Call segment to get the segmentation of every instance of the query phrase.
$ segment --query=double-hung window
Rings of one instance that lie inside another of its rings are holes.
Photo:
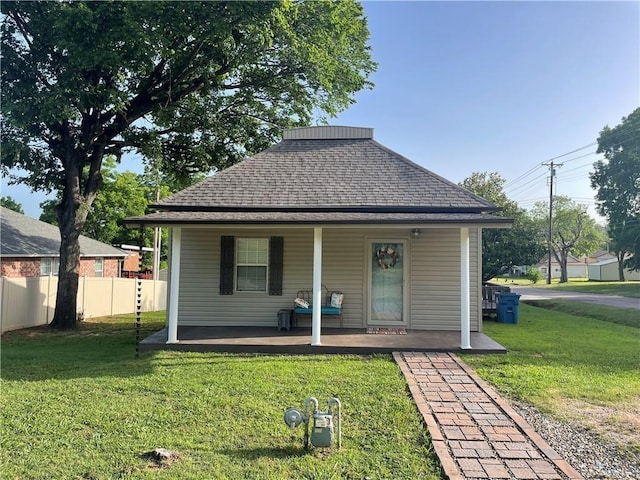
[[[275,236],[268,238],[254,238],[227,236],[220,236],[220,283],[219,287],[220,295],[232,295],[236,292],[260,292],[282,296],[283,290],[284,238]]]
[[[43,276],[51,276],[49,275],[57,276],[59,269],[59,258],[42,258],[40,264],[40,275]]]
[[[104,265],[103,258],[97,257],[99,258],[95,258],[94,268],[95,276],[96,277],[103,277],[104,271]]]
[[[266,238],[238,238],[236,249],[236,291],[267,292],[267,286],[269,259],[269,240]]]

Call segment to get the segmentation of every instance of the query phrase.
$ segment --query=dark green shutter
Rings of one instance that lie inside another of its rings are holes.
[[[232,295],[234,290],[234,273],[235,251],[235,238],[232,236],[221,236],[221,243],[220,268],[220,295]]]
[[[283,275],[283,237],[270,237],[269,254],[269,295],[280,296],[282,295]]]

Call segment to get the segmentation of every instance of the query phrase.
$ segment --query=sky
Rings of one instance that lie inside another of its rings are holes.
[[[604,126],[614,127],[640,105],[640,2],[525,2],[513,1],[495,2],[367,1],[363,3],[369,24],[372,57],[378,64],[378,71],[371,77],[375,88],[355,94],[356,103],[329,123],[335,125],[372,127],[377,141],[437,174],[457,183],[477,172],[497,172],[506,180],[505,194],[528,210],[537,201],[548,201],[549,160],[564,164],[556,170],[555,194],[566,195],[587,206],[593,217],[597,218],[589,176],[593,163],[603,157],[596,153],[598,135]],[[25,186],[8,186],[3,178],[1,195],[9,195],[23,205],[26,214],[38,218],[45,195],[29,191]],[[131,158],[122,162],[121,170],[142,171],[139,161]]]

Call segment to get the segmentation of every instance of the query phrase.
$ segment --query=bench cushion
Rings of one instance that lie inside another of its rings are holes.
[[[323,306],[321,309],[321,314],[330,315],[341,315],[341,308],[334,307],[328,306]],[[309,308],[295,307],[295,314],[308,315],[312,315],[313,311],[313,308]]]

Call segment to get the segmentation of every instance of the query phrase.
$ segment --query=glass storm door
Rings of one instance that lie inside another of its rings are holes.
[[[404,311],[405,255],[405,243],[401,241],[385,242],[371,242],[369,301],[369,323],[373,325],[399,325],[405,323],[403,311]]]

